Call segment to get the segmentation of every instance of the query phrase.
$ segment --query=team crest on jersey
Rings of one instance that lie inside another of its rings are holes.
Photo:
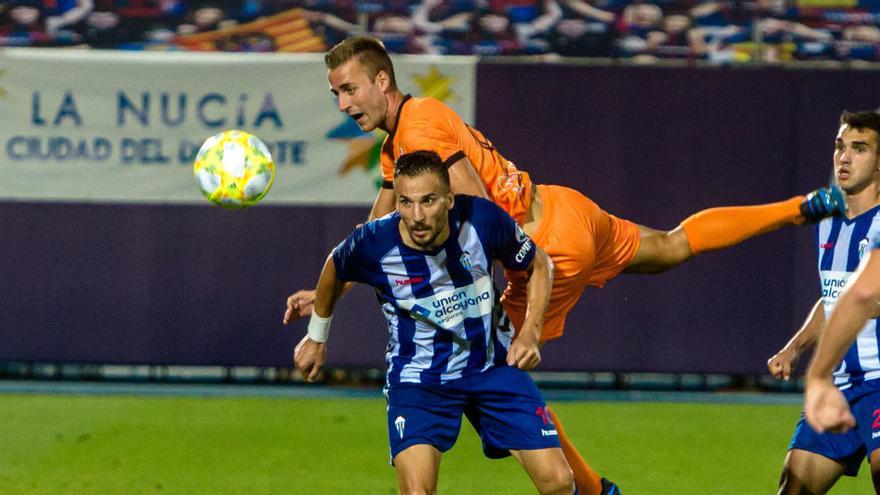
[[[398,416],[395,420],[395,427],[400,437],[402,440],[404,433],[406,419],[402,416]]]
[[[460,261],[463,267],[469,271],[472,269],[472,264],[470,255],[468,252],[464,252],[461,257]]]
[[[861,260],[867,247],[869,243],[869,242],[868,238],[863,238],[865,239],[860,240],[858,247],[858,256],[860,260]]]

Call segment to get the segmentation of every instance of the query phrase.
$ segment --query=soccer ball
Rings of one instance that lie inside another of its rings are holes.
[[[199,187],[206,198],[215,204],[230,209],[239,209],[252,206],[261,200],[268,192],[274,180],[275,170],[273,159],[266,145],[254,135],[240,130],[227,130],[208,138],[201,147],[194,161],[194,174]]]

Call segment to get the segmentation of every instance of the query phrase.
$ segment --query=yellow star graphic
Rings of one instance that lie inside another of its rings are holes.
[[[415,74],[412,78],[419,87],[421,96],[429,96],[444,102],[450,101],[456,98],[451,88],[454,79],[443,75],[436,67],[432,65],[429,70],[428,74],[420,76]]]
[[[0,85],[0,97],[4,97],[7,94],[5,90]],[[2,78],[5,71],[4,70],[0,70],[0,78]]]

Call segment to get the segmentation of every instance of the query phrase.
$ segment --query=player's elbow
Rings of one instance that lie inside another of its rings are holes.
[[[553,277],[554,265],[551,258],[541,248],[536,246],[536,251],[531,264],[530,263],[529,272],[530,276],[534,276],[536,274],[540,274],[551,280]]]
[[[860,307],[874,307],[880,300],[880,287],[874,287],[870,284],[864,283],[857,283],[852,285],[848,291],[848,297],[852,300],[854,304]]]

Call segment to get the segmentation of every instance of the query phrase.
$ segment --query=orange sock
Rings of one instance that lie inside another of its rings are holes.
[[[804,220],[800,212],[800,205],[804,199],[803,195],[781,202],[751,206],[713,208],[699,212],[686,219],[681,225],[686,232],[689,245],[693,254],[730,247],[754,236],[775,230],[787,224],[801,224]]]
[[[553,410],[554,409],[548,407],[552,421],[556,428],[558,436],[564,455],[572,470],[579,495],[600,495],[602,490],[600,475],[592,468],[578,452],[572,442],[565,433],[561,422]]]

